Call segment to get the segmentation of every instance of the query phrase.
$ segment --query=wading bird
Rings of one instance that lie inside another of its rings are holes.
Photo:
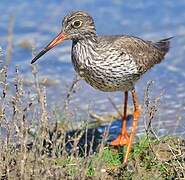
[[[65,40],[72,40],[72,47],[71,54],[72,62],[77,73],[89,84],[93,87],[102,91],[109,92],[120,91],[124,92],[125,97],[124,102],[124,111],[122,119],[122,130],[116,139],[111,142],[111,146],[120,146],[127,145],[127,150],[124,159],[124,163],[128,163],[128,158],[131,147],[137,129],[139,114],[140,114],[138,100],[135,88],[135,84],[145,72],[155,65],[161,62],[164,58],[169,49],[170,41],[171,38],[163,39],[157,42],[147,41],[133,36],[123,35],[101,36],[97,35],[93,18],[88,13],[81,11],[75,11],[77,12],[72,12],[65,16],[62,23],[62,31],[30,62],[33,63],[48,51]],[[128,96],[129,90],[131,93],[134,107],[132,128],[130,133],[127,132],[126,127],[127,108]]]

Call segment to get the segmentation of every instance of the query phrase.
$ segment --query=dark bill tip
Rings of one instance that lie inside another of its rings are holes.
[[[33,64],[35,62],[43,55],[48,51],[62,42],[67,39],[68,39],[68,35],[61,32],[46,46],[39,54],[38,52],[38,56],[37,54],[35,58],[33,58],[33,61],[32,59],[31,64]]]
[[[31,64],[35,63],[40,57],[46,53],[49,49],[43,49],[41,52],[32,59]]]

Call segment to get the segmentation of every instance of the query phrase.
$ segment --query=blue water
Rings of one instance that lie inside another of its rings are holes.
[[[140,37],[149,40],[157,40],[171,36],[175,36],[172,42],[171,49],[164,62],[156,66],[143,77],[138,83],[136,88],[140,96],[140,102],[141,102],[146,85],[149,80],[155,80],[154,88],[151,93],[153,97],[159,96],[163,92],[159,109],[156,115],[153,123],[155,128],[161,133],[177,133],[185,136],[185,70],[185,58],[185,1],[163,0],[142,0],[138,1],[134,0],[115,0],[110,1],[88,0],[61,1],[57,0],[48,1],[34,0],[13,0],[15,1],[2,0],[0,4],[0,45],[5,51],[7,43],[6,39],[8,26],[10,17],[14,16],[14,22],[13,51],[10,66],[10,75],[13,76],[15,65],[19,65],[23,74],[25,79],[32,81],[32,77],[30,63],[32,56],[31,47],[35,48],[37,53],[41,49],[60,31],[62,19],[65,14],[72,10],[83,10],[87,11],[94,17],[98,34],[128,34]],[[47,92],[49,103],[53,105],[58,104],[62,104],[67,92],[67,88],[73,80],[75,73],[71,64],[70,56],[71,42],[66,42],[48,53],[38,61],[39,77],[46,77],[59,83],[53,86],[47,88]],[[115,111],[107,97],[112,98],[116,105],[122,104],[122,93],[105,93],[95,90],[81,80],[69,105],[72,110],[70,115],[74,117],[79,114],[85,114],[88,110],[100,114],[105,114],[110,111]],[[143,120],[142,116],[139,125],[139,132],[143,131]],[[28,48],[22,47],[22,43],[27,44]]]

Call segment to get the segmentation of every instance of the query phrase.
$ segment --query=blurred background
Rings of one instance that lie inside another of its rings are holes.
[[[4,52],[3,56],[6,56],[7,40],[8,33],[10,34],[12,29],[13,48],[10,60],[10,69],[9,67],[10,82],[13,82],[14,71],[16,64],[20,67],[25,83],[28,88],[33,79],[30,62],[32,58],[32,50],[38,52],[60,31],[63,17],[70,11],[79,10],[83,10],[89,12],[94,18],[98,34],[127,34],[141,37],[143,39],[156,41],[160,39],[175,36],[172,42],[170,51],[166,57],[165,61],[148,72],[143,77],[138,83],[136,88],[140,96],[140,101],[142,104],[144,91],[148,81],[152,80],[154,83],[152,87],[151,96],[156,97],[160,96],[160,105],[157,114],[153,123],[155,127],[160,127],[160,131],[167,134],[171,132],[185,136],[185,61],[184,57],[185,53],[185,1],[163,0],[138,0],[111,0],[107,1],[91,0],[75,0],[71,1],[57,0],[23,0],[16,0],[12,1],[8,0],[1,0],[0,7],[0,45]],[[61,106],[75,75],[71,61],[71,42],[64,42],[62,45],[58,46],[40,59],[37,64],[40,78],[48,81],[47,92],[49,106]],[[71,100],[69,105],[72,110],[71,113],[76,116],[81,116],[77,119],[82,119],[82,115],[86,114],[90,111],[100,115],[115,111],[109,99],[110,97],[117,106],[121,105],[123,101],[123,93],[119,92],[115,93],[104,93],[92,88],[83,81],[80,81]],[[141,117],[140,124],[140,128],[144,125]]]

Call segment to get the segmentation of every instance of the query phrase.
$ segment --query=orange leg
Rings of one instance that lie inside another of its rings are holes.
[[[126,130],[126,123],[127,111],[128,95],[128,91],[125,92],[124,108],[124,113],[122,119],[122,128],[121,132],[116,139],[111,142],[111,145],[114,146],[118,146],[129,145],[130,139],[128,132]]]
[[[139,105],[137,95],[135,91],[136,90],[132,90],[132,95],[134,107],[133,119],[133,123],[131,131],[130,138],[127,149],[126,154],[124,159],[124,163],[127,164],[128,160],[128,158],[131,148],[132,143],[136,133],[136,128],[137,130],[139,116],[140,112],[139,109]]]

